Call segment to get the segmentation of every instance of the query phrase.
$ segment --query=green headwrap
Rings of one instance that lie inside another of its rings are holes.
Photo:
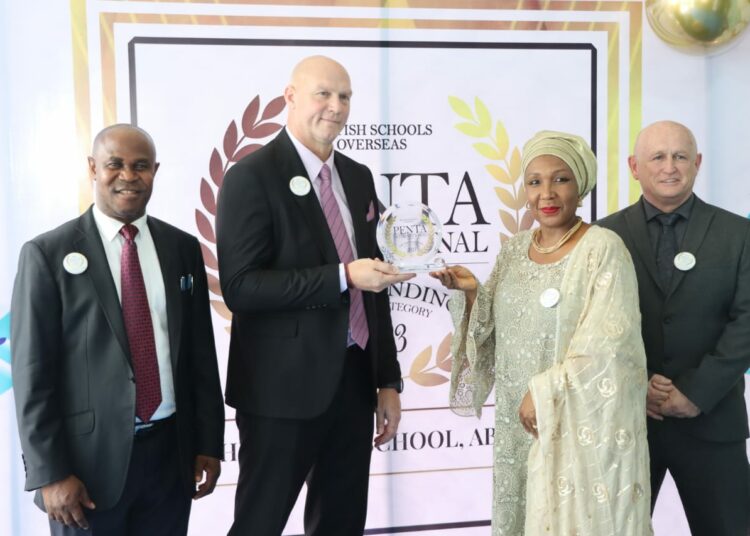
[[[531,161],[538,156],[547,155],[556,156],[565,162],[571,169],[577,182],[580,200],[584,198],[594,187],[596,183],[597,173],[596,157],[584,139],[576,135],[553,131],[540,131],[531,138],[524,146],[523,150],[522,167],[524,172]]]

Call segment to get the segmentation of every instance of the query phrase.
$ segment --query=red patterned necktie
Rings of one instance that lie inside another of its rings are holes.
[[[331,170],[325,163],[319,172],[320,184],[320,202],[332,236],[340,261],[345,264],[351,263],[354,259],[350,240],[345,228],[339,207],[332,190],[331,179]],[[365,349],[369,336],[369,331],[365,314],[361,289],[350,288],[349,326],[352,339],[360,348]]]
[[[149,421],[162,400],[159,372],[150,310],[136,245],[134,241],[139,229],[129,223],[121,228],[120,233],[125,239],[121,255],[121,297],[123,316],[135,374],[136,390],[136,414],[144,423]]]

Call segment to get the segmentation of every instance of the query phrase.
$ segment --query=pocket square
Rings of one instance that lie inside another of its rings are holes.
[[[371,199],[369,206],[366,216],[366,222],[370,222],[376,217],[376,213],[374,204],[372,200]]]
[[[189,291],[192,296],[193,290],[193,277],[191,273],[186,276],[180,276],[180,290],[183,292],[187,292]]]

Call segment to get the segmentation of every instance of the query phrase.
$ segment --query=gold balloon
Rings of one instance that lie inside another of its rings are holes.
[[[750,0],[646,0],[646,12],[649,23],[656,34],[668,44],[686,52],[699,53],[715,53],[726,48],[747,27],[750,20]]]

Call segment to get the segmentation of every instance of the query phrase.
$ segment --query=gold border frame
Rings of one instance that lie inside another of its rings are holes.
[[[608,44],[607,119],[608,152],[606,213],[619,209],[620,155],[620,69],[619,54],[620,22],[578,21],[543,22],[536,20],[514,21],[408,19],[376,18],[331,18],[204,15],[101,12],[99,16],[104,124],[114,124],[117,98],[115,72],[114,25],[128,23],[149,24],[212,25],[243,26],[304,26],[308,27],[509,30],[594,31],[606,31]],[[630,31],[628,37],[630,62],[628,147],[632,146],[642,122],[642,1],[626,0],[620,2],[563,0],[441,0],[213,0],[216,5],[271,5],[290,6],[407,8],[516,10],[570,12],[624,12],[628,14]],[[78,146],[82,158],[88,154],[91,141],[91,113],[86,0],[70,0],[73,35],[73,62]],[[91,202],[91,191],[87,178],[79,180],[79,207],[82,212]],[[631,203],[641,194],[637,181],[629,179],[628,197]],[[169,2],[173,4],[205,3],[205,0],[184,0]],[[140,0],[140,2],[163,3],[158,0]]]

